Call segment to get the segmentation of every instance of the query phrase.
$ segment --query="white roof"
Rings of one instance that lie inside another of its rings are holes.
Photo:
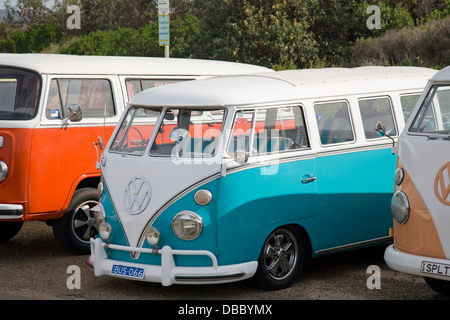
[[[439,82],[443,81],[446,82],[450,82],[450,66],[449,66],[439,71],[434,77],[433,75],[432,81],[435,82]]]
[[[217,106],[251,104],[268,103],[278,101],[284,101],[318,97],[322,98],[333,97],[362,93],[369,94],[385,93],[394,90],[403,89],[407,90],[414,89],[421,93],[428,80],[438,71],[432,69],[412,67],[360,67],[356,68],[335,68],[292,70],[248,75],[219,77],[191,82],[178,83],[168,86],[155,88],[144,91],[135,96],[129,103],[135,105],[158,106]]]
[[[97,56],[87,56],[52,54],[0,54],[0,66],[14,66],[34,70],[42,74],[89,74],[93,75],[98,74],[140,75],[144,74],[159,75],[228,75],[254,73],[271,71],[271,69],[253,65],[238,63],[221,61],[190,59],[166,58],[142,57]]]

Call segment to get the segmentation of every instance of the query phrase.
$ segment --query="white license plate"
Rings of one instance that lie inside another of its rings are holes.
[[[145,272],[144,268],[133,267],[120,265],[113,265],[111,269],[110,274],[114,275],[118,275],[128,277],[139,279],[143,279],[144,277]]]
[[[421,266],[421,272],[424,273],[439,275],[448,276],[450,277],[450,265],[448,264],[444,264],[426,261],[422,261]]]

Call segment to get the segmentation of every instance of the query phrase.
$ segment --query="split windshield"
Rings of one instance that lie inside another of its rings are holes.
[[[41,79],[37,74],[28,71],[10,68],[0,68],[0,120],[26,120],[34,118],[37,112],[41,85]]]
[[[443,85],[441,86],[432,86],[424,100],[409,129],[409,133],[420,133],[428,135],[450,135],[450,85]]]
[[[220,109],[195,109],[179,108],[167,109],[163,114],[161,109],[154,109],[130,107],[118,131],[114,141],[110,148],[112,152],[134,155],[143,155],[153,135],[155,140],[151,142],[150,155],[157,156],[183,158],[195,158],[210,157],[215,154],[218,140],[221,133],[224,116],[224,110]]]

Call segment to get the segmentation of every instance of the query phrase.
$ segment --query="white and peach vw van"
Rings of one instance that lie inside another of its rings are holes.
[[[170,83],[213,76],[262,72],[270,69],[250,65],[228,62],[187,59],[51,55],[41,54],[1,54],[0,60],[0,241],[5,241],[15,236],[25,221],[45,220],[52,226],[57,240],[67,248],[76,252],[89,252],[89,239],[96,231],[88,210],[98,202],[96,187],[99,181],[100,171],[95,164],[100,156],[102,144],[107,142],[129,99],[142,90]]]
[[[431,78],[398,141],[398,167],[395,175],[396,191],[392,199],[391,206],[394,219],[393,231],[394,243],[386,249],[385,260],[389,267],[399,271],[424,277],[427,284],[434,290],[441,293],[450,294],[450,66],[439,72]]]

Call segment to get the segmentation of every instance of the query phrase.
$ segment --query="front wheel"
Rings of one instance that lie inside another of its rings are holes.
[[[272,232],[266,240],[260,254],[258,261],[258,266],[255,277],[259,284],[266,288],[273,290],[283,289],[289,287],[297,278],[303,267],[305,256],[304,246],[299,232],[292,228],[286,227],[281,227]]]
[[[95,227],[93,215],[90,213],[90,209],[98,204],[98,197],[96,189],[92,188],[83,188],[75,191],[72,199],[63,217],[53,222],[53,232],[57,240],[65,249],[78,254],[88,254],[90,251],[90,238],[96,235],[98,232]]]

